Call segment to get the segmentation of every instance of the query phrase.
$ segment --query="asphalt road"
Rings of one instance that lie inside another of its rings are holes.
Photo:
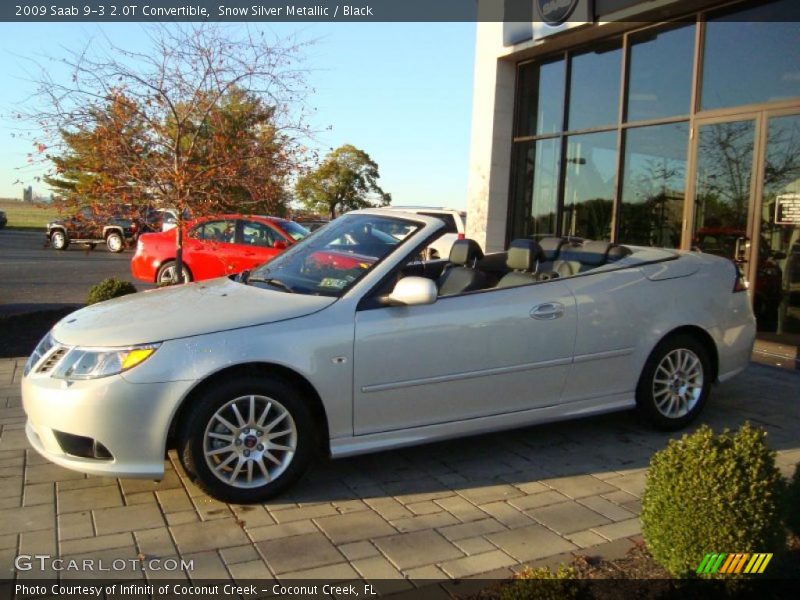
[[[108,277],[114,277],[134,283],[139,290],[148,289],[153,286],[134,280],[130,272],[130,261],[133,255],[132,249],[118,254],[109,253],[104,246],[98,246],[92,252],[83,246],[71,246],[65,251],[57,251],[45,246],[43,232],[23,232],[0,229],[0,315],[5,315],[66,306],[84,304],[90,287]]]

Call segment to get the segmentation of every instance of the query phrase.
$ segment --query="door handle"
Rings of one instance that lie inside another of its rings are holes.
[[[533,307],[529,313],[532,318],[540,320],[553,320],[561,317],[564,315],[565,309],[564,305],[558,302],[546,302]]]

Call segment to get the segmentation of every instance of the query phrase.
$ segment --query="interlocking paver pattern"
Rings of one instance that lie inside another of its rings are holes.
[[[234,578],[318,578],[382,580],[383,592],[413,589],[412,579],[509,576],[525,564],[558,564],[577,554],[621,556],[640,535],[639,516],[649,457],[679,434],[656,433],[629,414],[618,414],[471,438],[468,444],[457,441],[322,463],[286,495],[259,506],[230,506],[209,498],[183,476],[173,452],[165,462],[166,475],[161,482],[90,477],[50,464],[27,445],[19,388],[23,359],[0,360],[0,567],[9,574],[16,554],[37,552],[82,559],[174,558],[194,561],[193,572],[124,572],[125,577]],[[735,427],[748,419],[766,428],[781,470],[788,476],[800,460],[800,374],[752,364],[740,378],[718,387],[701,421],[718,428]],[[54,577],[55,573],[17,573],[19,578]]]

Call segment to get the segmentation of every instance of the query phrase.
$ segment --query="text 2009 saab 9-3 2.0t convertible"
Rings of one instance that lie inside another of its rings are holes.
[[[554,238],[514,240],[506,252],[484,256],[473,240],[456,241],[448,261],[421,262],[421,253],[445,228],[435,217],[376,209],[349,213],[250,273],[136,294],[82,309],[61,320],[39,344],[26,365],[22,386],[28,439],[39,452],[58,465],[98,475],[161,478],[167,445],[175,444],[186,472],[209,494],[228,502],[259,502],[287,488],[319,452],[339,457],[561,419],[636,407],[657,427],[674,430],[690,422],[704,408],[712,381],[728,379],[746,367],[756,328],[745,287],[733,262],[712,255]]]

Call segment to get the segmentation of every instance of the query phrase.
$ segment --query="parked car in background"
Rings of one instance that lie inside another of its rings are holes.
[[[387,206],[386,209],[418,214],[439,218],[445,223],[446,232],[426,249],[425,257],[431,260],[448,258],[453,244],[457,240],[465,238],[466,228],[466,212],[458,210],[439,207],[397,206]]]
[[[200,218],[185,224],[183,247],[183,273],[185,281],[196,281],[238,273],[265,263],[310,233],[296,222],[274,217],[249,215],[228,214]],[[144,234],[139,238],[131,265],[133,277],[148,282],[169,282],[175,279],[175,268],[176,228],[164,232]]]
[[[48,223],[46,227],[46,242],[54,249],[64,251],[72,244],[83,244],[92,249],[99,244],[106,244],[108,250],[115,253],[121,252],[129,245],[134,243],[144,224],[142,217],[137,208],[133,208],[128,205],[121,204],[95,208],[85,205],[71,215]]]
[[[7,217],[5,212],[4,211],[0,211],[0,229],[4,228],[7,224]]]
[[[670,431],[687,425],[703,410],[714,382],[728,380],[749,365],[756,325],[743,281],[731,261],[708,254],[554,238],[513,240],[507,252],[484,256],[476,242],[467,239],[455,242],[449,261],[418,261],[418,249],[429,246],[447,227],[440,218],[377,208],[346,214],[243,278],[226,278],[129,295],[73,312],[42,339],[24,367],[21,389],[28,441],[40,454],[60,466],[101,476],[158,479],[164,476],[164,451],[174,446],[185,471],[204,491],[225,502],[262,502],[292,486],[318,454],[340,457],[636,407],[654,426]],[[324,255],[368,256],[363,265],[336,265]],[[218,217],[195,224],[201,233],[221,230]],[[238,231],[263,220],[235,216]],[[403,240],[382,232],[394,229],[409,231]]]
[[[328,224],[328,220],[319,219],[315,220],[299,220],[296,222],[305,227],[309,232],[313,232]]]
[[[772,320],[777,318],[777,311],[782,299],[783,273],[777,261],[786,258],[785,253],[775,253],[770,250],[770,245],[767,240],[762,237],[758,244],[757,273],[753,294],[754,312],[759,319]],[[746,232],[737,228],[723,227],[705,227],[697,230],[693,243],[693,247],[703,252],[721,256],[733,260],[737,260],[736,252],[737,244],[746,239]]]

